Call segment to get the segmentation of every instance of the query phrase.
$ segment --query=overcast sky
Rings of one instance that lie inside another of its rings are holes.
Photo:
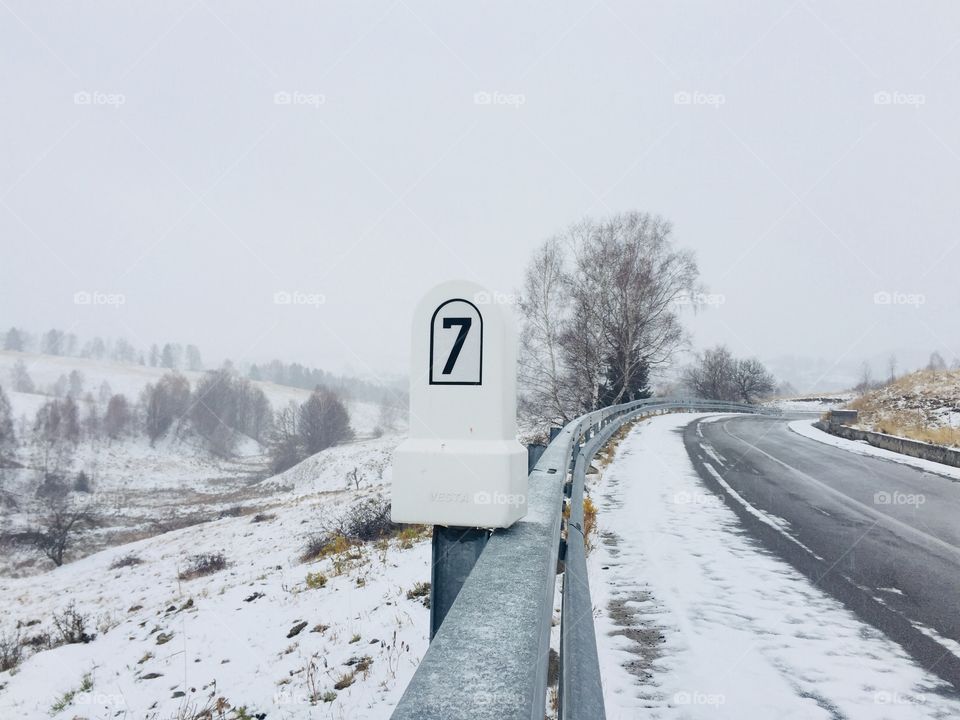
[[[872,356],[878,376],[891,350],[908,364],[938,348],[948,361],[960,355],[960,96],[960,6],[955,2],[687,2],[465,3],[433,2],[254,3],[227,1],[65,3],[3,0],[0,4],[0,243],[0,326],[63,327],[81,335],[124,335],[139,346],[167,340],[197,343],[208,357],[255,361],[277,357],[359,374],[406,371],[409,316],[418,297],[434,283],[460,276],[508,293],[517,288],[531,250],[546,237],[581,218],[637,208],[672,220],[677,242],[694,250],[716,305],[689,320],[696,348],[724,341],[735,351],[833,376]],[[103,293],[87,305],[73,302],[76,292]],[[124,296],[122,307],[97,303],[109,294]],[[291,304],[275,303],[276,292],[299,293]]]

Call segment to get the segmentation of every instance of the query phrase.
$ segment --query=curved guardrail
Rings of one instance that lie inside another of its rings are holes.
[[[561,718],[599,720],[605,717],[583,541],[583,485],[585,468],[594,455],[624,423],[639,416],[677,410],[764,413],[774,413],[768,408],[729,402],[680,398],[658,398],[635,401],[591,412],[568,423],[549,444],[529,476],[528,515],[508,529],[494,531],[440,627],[392,716],[396,720],[447,720],[467,717],[482,720],[542,720],[545,712],[551,623],[555,596],[563,510],[568,472],[572,472],[561,629],[560,687]]]

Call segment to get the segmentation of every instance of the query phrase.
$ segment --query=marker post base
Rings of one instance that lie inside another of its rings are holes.
[[[430,641],[434,638],[444,619],[481,554],[491,533],[485,529],[435,525],[433,529],[430,604]]]

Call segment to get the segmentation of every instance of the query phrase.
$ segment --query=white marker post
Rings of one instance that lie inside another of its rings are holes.
[[[413,318],[410,381],[410,437],[395,450],[393,462],[392,519],[398,523],[434,524],[434,557],[431,608],[431,638],[436,631],[485,544],[488,528],[507,528],[526,514],[527,476],[527,451],[517,440],[516,409],[517,335],[509,309],[495,302],[493,294],[476,284],[460,280],[435,286],[418,304]]]

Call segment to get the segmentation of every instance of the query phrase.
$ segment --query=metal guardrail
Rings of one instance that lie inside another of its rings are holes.
[[[591,412],[568,423],[549,444],[529,476],[528,515],[508,529],[494,531],[442,623],[392,716],[396,720],[449,720],[460,717],[481,720],[542,720],[545,714],[550,640],[567,473],[572,472],[561,629],[560,684],[561,717],[566,719],[599,720],[605,718],[583,538],[583,497],[585,469],[593,456],[625,422],[642,415],[679,410],[759,413],[772,414],[772,409],[735,403],[684,398],[656,398],[636,401]]]

